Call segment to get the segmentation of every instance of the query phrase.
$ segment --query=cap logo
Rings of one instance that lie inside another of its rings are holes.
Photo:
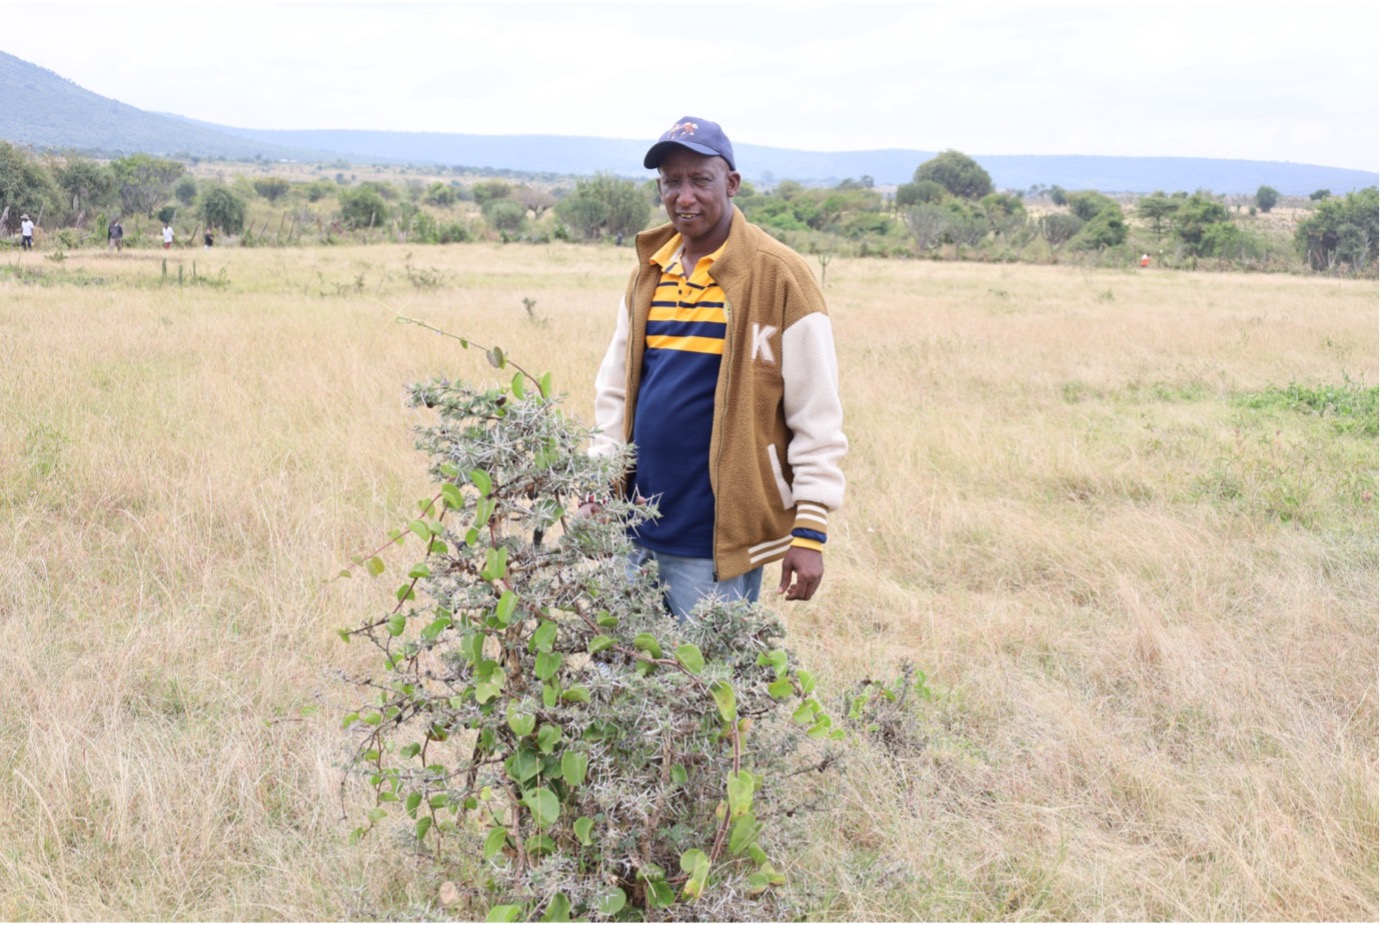
[[[693,122],[684,122],[676,124],[663,136],[664,140],[674,140],[681,137],[688,137],[694,135],[699,127],[697,123]]]

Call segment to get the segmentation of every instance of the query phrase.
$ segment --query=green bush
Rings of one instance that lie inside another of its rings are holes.
[[[708,601],[683,625],[668,617],[655,577],[627,573],[628,526],[649,515],[648,507],[611,500],[601,518],[573,516],[577,499],[605,490],[630,459],[590,457],[585,450],[590,434],[558,409],[547,378],[518,373],[505,390],[438,380],[410,387],[410,404],[435,412],[437,423],[418,432],[439,489],[400,535],[422,551],[386,612],[341,635],[368,640],[383,656],[384,670],[355,680],[365,700],[342,723],[358,744],[354,764],[375,799],[355,841],[396,817],[416,849],[430,851],[443,875],[462,881],[475,903],[454,913],[471,920],[784,920],[796,915],[773,857],[788,858],[802,847],[801,812],[791,817],[786,787],[797,772],[831,764],[821,745],[841,736],[814,693],[815,681],[782,646],[783,627],[766,607]],[[378,555],[361,562],[371,575],[386,571]],[[496,368],[508,365],[501,350],[486,353]]]
[[[243,230],[246,216],[246,205],[243,199],[224,186],[216,186],[203,192],[200,210],[201,217],[208,226],[219,229],[226,234],[238,234]]]
[[[379,227],[387,221],[389,212],[385,199],[374,185],[362,184],[358,186],[341,190],[338,194],[339,205],[343,220],[348,226],[356,229]]]
[[[503,233],[511,233],[518,232],[523,226],[526,216],[526,211],[523,206],[511,199],[492,199],[487,201],[482,208],[482,214],[488,224],[494,229]]]

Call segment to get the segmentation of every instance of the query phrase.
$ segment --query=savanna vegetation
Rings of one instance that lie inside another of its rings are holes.
[[[364,168],[345,163],[302,165],[216,162],[191,165],[137,154],[103,163],[78,155],[41,156],[0,141],[0,211],[7,241],[17,231],[20,209],[40,218],[40,246],[68,249],[103,244],[110,219],[123,218],[127,247],[158,246],[161,222],[172,221],[181,246],[196,246],[209,226],[223,246],[293,246],[353,243],[445,244],[484,240],[505,242],[624,241],[659,218],[654,184],[607,175],[579,178],[478,175],[464,168]],[[1115,197],[1098,191],[1036,186],[1024,191],[998,191],[985,169],[960,151],[946,151],[919,165],[912,180],[893,189],[877,189],[871,177],[848,179],[832,187],[808,187],[787,179],[762,188],[745,182],[737,202],[751,219],[824,264],[839,255],[1129,267],[1148,254],[1154,267],[1377,276],[1379,251],[1377,187],[1335,196],[1324,189],[1305,199],[1285,197],[1265,184],[1253,196],[1231,197],[1200,189]]]
[[[685,695],[627,721],[693,725],[719,762],[724,734],[713,644],[621,623],[613,632],[506,638],[513,612],[487,602],[484,651],[573,673],[556,692],[538,684],[486,729],[513,749],[502,772],[545,781],[487,825],[444,789],[394,788],[387,769],[361,774],[362,742],[415,694],[401,647],[450,631],[434,609],[432,519],[467,528],[486,499],[509,499],[517,536],[566,534],[544,496],[520,481],[472,476],[493,462],[438,463],[446,421],[512,404],[521,420],[541,395],[564,396],[565,427],[589,423],[593,378],[629,268],[627,249],[558,240],[509,247],[481,215],[475,187],[420,179],[421,192],[299,177],[274,202],[220,180],[247,203],[244,246],[162,252],[145,241],[122,254],[53,244],[0,262],[0,664],[12,692],[0,717],[0,917],[7,919],[409,919],[578,913],[656,918],[662,890],[705,889],[681,914],[841,920],[1372,920],[1378,918],[1378,281],[1334,276],[1140,270],[955,260],[878,260],[835,251],[826,280],[846,402],[848,499],[833,523],[824,590],[809,604],[768,603],[755,666],[798,712],[805,677],[778,667],[778,650],[814,677],[816,709],[786,732],[833,724],[810,748],[838,750],[824,770],[778,775],[772,796],[741,777],[699,784],[766,823],[741,832],[738,853],[678,854],[721,823],[703,814],[649,855],[664,871],[621,895],[581,885],[576,865],[518,881],[514,856],[621,843],[580,788],[602,770],[595,742],[568,736],[569,719],[617,683],[671,683]],[[398,242],[405,205],[455,214],[473,239],[443,248]],[[1339,262],[1350,197],[1322,197],[1313,231]],[[1052,213],[1113,234],[1116,218],[1101,197],[1058,193],[1077,208]],[[295,246],[320,232],[289,215],[276,247],[270,214],[322,204],[324,246]],[[558,431],[538,431],[532,458],[578,458]],[[339,216],[339,191],[373,188],[372,215]],[[523,567],[476,542],[475,574]],[[530,204],[517,234],[528,240],[557,206]],[[1162,218],[1171,237],[1183,207],[1221,214],[1193,193]],[[425,732],[416,742],[440,759],[458,742]],[[511,178],[481,192],[484,202],[518,201]],[[416,324],[396,324],[399,313],[474,342],[471,349]],[[475,690],[437,708],[474,716]],[[551,831],[514,831],[511,819],[551,820]],[[196,176],[192,211],[214,180]],[[758,695],[736,686],[732,710]],[[475,793],[480,813],[502,792]]]

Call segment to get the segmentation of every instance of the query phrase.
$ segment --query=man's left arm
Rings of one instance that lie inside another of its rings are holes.
[[[786,454],[792,471],[792,489],[796,510],[793,544],[783,562],[779,592],[791,600],[810,600],[820,585],[824,569],[822,552],[828,538],[828,514],[841,506],[846,482],[839,464],[847,449],[838,384],[837,362],[830,320],[824,312],[810,312],[783,331],[781,344],[785,419],[791,435]]]

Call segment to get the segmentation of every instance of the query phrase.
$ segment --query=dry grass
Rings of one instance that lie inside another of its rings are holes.
[[[1378,439],[1336,433],[1329,418],[1239,406],[1235,397],[1271,386],[1378,384],[1377,284],[1312,279],[839,260],[829,270],[851,444],[848,507],[835,519],[825,591],[814,603],[784,608],[794,646],[833,689],[893,673],[902,659],[928,671],[937,698],[907,715],[899,737],[863,747],[792,874],[815,894],[812,917],[857,920],[980,919],[1343,920],[1378,918]],[[524,365],[549,370],[583,417],[630,258],[627,249],[471,245],[434,248],[174,251],[170,261],[225,285],[164,284],[159,253],[73,253],[61,264],[20,257],[42,280],[0,274],[0,668],[11,689],[0,727],[0,919],[330,919],[410,916],[432,899],[438,880],[400,845],[345,846],[361,803],[341,790],[339,716],[353,696],[332,675],[369,655],[334,633],[385,607],[392,584],[326,580],[398,521],[427,490],[401,385],[435,372],[489,377],[481,355],[392,320],[394,310],[505,348]],[[410,282],[406,264],[444,280],[437,288]],[[524,297],[546,324],[527,321]]]

